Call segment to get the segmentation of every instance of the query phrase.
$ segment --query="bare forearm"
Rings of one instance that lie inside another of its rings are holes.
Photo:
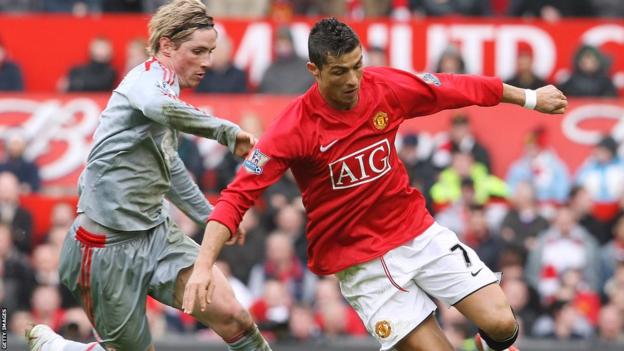
[[[503,93],[502,97],[501,102],[508,103],[517,104],[515,105],[523,106],[525,102],[525,93],[524,89],[523,89],[506,84],[503,84]]]
[[[198,266],[210,267],[214,264],[222,248],[231,236],[229,229],[225,226],[218,222],[210,221],[206,226],[203,239],[195,265]]]

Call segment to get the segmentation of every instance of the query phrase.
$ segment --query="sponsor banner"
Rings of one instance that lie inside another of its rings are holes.
[[[358,34],[365,48],[373,46],[385,48],[389,65],[416,72],[433,70],[442,51],[450,44],[458,45],[463,55],[468,73],[494,75],[507,79],[514,73],[519,46],[530,48],[534,57],[534,70],[549,81],[557,82],[565,78],[570,69],[574,52],[583,43],[599,46],[611,59],[611,72],[624,95],[624,20],[604,19],[568,19],[553,23],[521,19],[477,19],[453,18],[410,21],[394,21],[387,19],[348,22]],[[111,39],[115,51],[113,64],[121,75],[125,71],[126,43],[135,38],[147,38],[147,15],[116,15],[77,17],[62,15],[26,15],[14,16],[0,15],[0,33],[9,53],[24,69],[27,91],[55,91],[59,80],[71,66],[87,61],[88,41],[97,36],[103,36]],[[270,21],[217,20],[217,27],[221,36],[228,36],[233,41],[233,57],[235,64],[248,72],[252,87],[257,85],[274,56],[273,41],[277,24]],[[297,53],[307,58],[307,37],[314,20],[305,18],[290,23]],[[33,55],[32,47],[37,48],[38,55]]]
[[[605,134],[613,135],[617,140],[624,141],[624,100],[571,100],[568,112],[564,115],[547,115],[510,105],[501,105],[490,108],[471,107],[460,111],[468,114],[473,131],[479,141],[487,147],[492,156],[494,173],[504,177],[511,162],[521,156],[528,132],[538,127],[545,128],[547,142],[574,172],[591,152],[591,147]],[[38,162],[45,185],[74,188],[90,149],[92,135],[97,125],[100,112],[108,101],[108,95],[64,95],[48,94],[14,95],[0,94],[0,140],[8,137],[13,130],[18,129],[30,140],[25,156]],[[203,110],[238,123],[255,115],[265,129],[294,98],[289,96],[238,95],[190,95],[183,97],[186,101]],[[383,143],[369,150],[361,150],[356,154],[329,166],[335,176],[332,180],[334,187],[339,188],[357,185],[366,179],[354,179],[350,174],[363,168],[372,178],[387,171],[386,157],[389,145]],[[406,121],[401,128],[401,133],[419,133],[420,152],[427,153],[437,146],[445,143],[451,117],[458,111],[445,111],[434,115]],[[207,159],[214,148],[214,142],[205,139],[193,137],[199,144],[200,150]],[[251,171],[260,172],[264,160],[259,155],[249,166]]]

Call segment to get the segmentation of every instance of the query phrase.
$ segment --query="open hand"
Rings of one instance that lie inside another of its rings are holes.
[[[204,265],[200,266],[196,264],[193,268],[193,270],[186,284],[183,297],[182,310],[189,315],[195,311],[195,305],[199,303],[200,311],[205,312],[207,305],[211,303],[212,295],[215,287],[213,282],[212,271],[212,266],[205,267]]]
[[[537,103],[535,109],[536,110],[543,113],[556,114],[563,114],[568,106],[568,102],[566,96],[558,89],[552,85],[547,85],[536,90],[537,98]]]

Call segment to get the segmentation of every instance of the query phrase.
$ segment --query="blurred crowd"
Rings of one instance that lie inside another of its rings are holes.
[[[246,71],[233,64],[232,41],[225,34],[218,37],[217,47],[212,58],[211,65],[202,81],[195,90],[196,93],[234,94],[243,93],[278,94],[297,94],[305,92],[313,83],[313,79],[306,67],[307,59],[296,54],[291,28],[283,25],[276,30],[274,45],[274,59],[264,72],[258,85],[251,86]],[[586,45],[580,46],[571,61],[570,69],[562,74],[558,74],[555,81],[548,81],[534,73],[533,52],[529,45],[520,44],[518,48],[517,67],[514,75],[508,79],[507,83],[524,88],[536,89],[547,84],[556,84],[568,97],[618,97],[618,90],[610,73],[611,59],[597,47]],[[124,72],[117,72],[112,63],[114,52],[110,40],[105,37],[96,37],[90,43],[88,49],[88,61],[70,68],[64,76],[59,78],[57,88],[59,92],[108,92],[115,88],[121,78],[131,69],[149,59],[144,38],[136,38],[128,42],[126,47]],[[12,59],[0,40],[0,91],[24,91],[23,77],[19,64]],[[451,44],[441,54],[435,66],[430,68],[430,72],[447,73],[473,73],[466,70],[465,62],[459,49]],[[365,63],[370,66],[384,66],[388,65],[386,49],[373,46],[365,49]]]
[[[535,128],[526,135],[522,147],[522,155],[509,168],[504,177],[493,176],[490,152],[471,131],[471,116],[459,111],[451,120],[447,132],[435,139],[425,133],[400,135],[395,145],[410,177],[411,185],[422,190],[437,221],[455,231],[463,242],[474,248],[490,269],[503,272],[502,285],[520,321],[525,337],[565,340],[577,339],[624,342],[624,146],[606,134],[594,147],[593,152],[578,169],[571,171],[552,148],[546,128]],[[293,176],[288,172],[245,216],[241,226],[248,232],[246,245],[225,248],[218,263],[230,281],[238,298],[251,312],[264,334],[270,339],[290,342],[330,339],[341,336],[367,337],[366,329],[342,297],[335,277],[317,277],[306,268],[305,212]],[[24,155],[29,141],[17,131],[4,136],[0,166],[0,305],[9,309],[9,330],[20,335],[28,321],[47,324],[70,339],[87,341],[93,338],[88,319],[71,294],[58,282],[58,256],[65,236],[76,214],[72,204],[60,202],[51,210],[47,233],[41,241],[33,235],[33,215],[19,203],[22,196],[42,192],[38,166]],[[215,17],[251,18],[332,15],[356,19],[387,15],[399,19],[428,16],[531,16],[553,21],[569,16],[597,16],[624,17],[624,0],[383,0],[379,1],[357,0],[209,0],[208,8]],[[306,59],[296,55],[289,27],[281,27],[276,30],[273,61],[257,86],[251,86],[246,72],[233,64],[231,39],[221,35],[210,68],[196,93],[246,93],[295,94],[305,92],[313,82],[305,67]],[[610,59],[596,47],[582,46],[571,60],[569,74],[549,82],[534,73],[531,47],[519,47],[516,73],[507,83],[533,90],[550,82],[555,84],[569,96],[617,96],[617,90],[609,73]],[[111,91],[125,73],[148,58],[145,39],[139,37],[126,45],[124,72],[118,72],[110,63],[115,54],[109,39],[99,36],[89,43],[89,61],[68,70],[58,81],[58,90],[72,92]],[[240,162],[217,143],[197,143],[195,137],[180,137],[179,152],[188,170],[210,199],[215,199],[236,173]],[[104,12],[153,12],[164,0],[0,0],[0,12],[67,12],[78,16]],[[155,339],[175,333],[216,340],[216,335],[179,311],[148,300],[148,318]],[[475,333],[474,327],[453,308],[440,306],[438,317],[442,327],[457,348],[471,349],[464,341]],[[20,91],[25,89],[20,68],[0,41],[0,91]],[[449,46],[442,54],[432,72],[467,73],[459,48]],[[174,207],[170,213],[183,231],[201,243],[203,230]],[[387,66],[387,52],[384,48],[368,47],[364,59],[368,66]],[[263,125],[254,114],[243,116],[240,125],[260,137]]]
[[[396,148],[408,172],[412,185],[422,190],[437,221],[455,231],[463,242],[473,247],[490,268],[503,273],[502,285],[522,325],[522,335],[533,338],[624,341],[624,174],[623,147],[610,136],[603,137],[583,164],[574,171],[568,169],[551,146],[545,128],[535,128],[525,136],[522,156],[510,166],[504,179],[492,174],[490,152],[475,136],[470,125],[471,116],[461,112],[452,117],[446,133],[434,139],[426,134],[404,134],[397,139]],[[335,277],[317,277],[306,268],[305,216],[300,195],[292,175],[288,173],[277,183],[268,189],[255,207],[246,214],[241,225],[248,233],[246,245],[226,247],[218,263],[227,276],[239,300],[248,308],[267,337],[275,341],[316,341],[339,336],[366,337],[364,326],[340,294]],[[71,204],[60,202],[51,210],[49,231],[40,241],[33,237],[33,215],[20,205],[20,198],[41,188],[36,165],[23,157],[27,142],[16,132],[5,141],[5,153],[0,170],[0,304],[8,308],[11,331],[19,334],[28,320],[50,325],[70,338],[87,341],[92,338],[88,320],[68,291],[58,283],[58,257],[63,240],[75,215]],[[194,138],[183,136],[179,151],[189,171],[210,199],[215,199],[237,171],[240,162],[217,143],[199,144],[210,150],[200,150]],[[213,339],[217,336],[180,312],[149,300],[148,315],[155,338],[162,338],[173,333],[194,335],[200,338]],[[475,329],[455,309],[439,306],[439,320],[445,331],[459,350]],[[183,231],[200,243],[203,230],[173,206],[170,213]],[[242,127],[260,136],[263,124],[253,114],[241,120]]]
[[[570,16],[597,16],[624,17],[624,1],[614,0],[395,0],[376,1],[356,0],[322,1],[314,0],[263,0],[207,0],[209,12],[217,18],[258,18],[277,17],[277,23],[288,23],[295,15],[332,15],[355,18],[387,16],[407,18],[457,15],[470,16],[532,16],[551,21]],[[248,93],[295,94],[304,92],[313,82],[304,65],[308,58],[298,56],[293,44],[293,36],[288,26],[278,27],[274,37],[272,63],[264,72],[259,83],[251,83],[247,71],[234,65],[232,41],[225,34],[220,36],[211,66],[196,93]],[[611,70],[613,59],[596,47],[587,45],[581,46],[570,60],[569,68],[556,74],[553,81],[535,74],[532,47],[520,44],[515,75],[509,78],[509,83],[525,88],[536,88],[548,83],[556,85],[569,96],[611,97],[619,95]],[[130,69],[148,59],[145,38],[136,38],[128,42],[123,53],[115,52],[108,37],[96,37],[88,44],[88,61],[67,69],[63,76],[58,78],[57,90],[61,92],[107,92],[112,90]],[[166,0],[0,0],[0,12],[38,11],[55,12],[114,12],[153,11]],[[0,36],[0,91],[23,91],[25,86],[20,64],[11,58],[10,51],[3,44]],[[431,72],[474,73],[467,70],[464,59],[458,47],[451,45],[439,56],[437,65],[426,69]],[[365,60],[371,65],[387,65],[388,48],[365,47]],[[121,72],[111,64],[116,55],[124,55],[125,66]]]
[[[263,18],[269,16],[280,18],[287,18],[293,16],[337,16],[355,19],[390,16],[400,19],[406,19],[411,17],[459,15],[464,16],[525,16],[540,17],[550,21],[555,21],[562,17],[624,17],[624,4],[617,0],[463,0],[246,0],[203,0],[208,7],[210,13],[217,17],[254,18]],[[101,13],[136,12],[153,12],[168,0],[0,0],[0,12],[21,13],[27,12],[72,13],[78,16]]]

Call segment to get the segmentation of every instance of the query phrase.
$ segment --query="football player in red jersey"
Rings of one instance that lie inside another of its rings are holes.
[[[454,306],[479,327],[478,346],[484,350],[512,350],[518,334],[518,324],[493,272],[483,263],[472,249],[459,241],[455,233],[436,223],[425,207],[425,199],[419,191],[410,187],[407,174],[393,147],[398,129],[404,120],[469,105],[494,106],[501,102],[512,103],[546,113],[563,113],[567,105],[566,97],[552,85],[535,90],[526,90],[503,84],[500,79],[480,76],[427,73],[416,75],[389,67],[362,67],[362,49],[358,38],[349,26],[330,17],[319,21],[311,31],[308,44],[310,59],[308,69],[317,83],[287,107],[257,144],[234,180],[222,194],[208,223],[200,252],[184,294],[183,307],[190,311],[197,301],[203,309],[210,303],[213,286],[211,268],[224,243],[245,240],[235,233],[243,215],[263,190],[278,180],[290,167],[301,191],[308,218],[307,229],[309,268],[319,275],[335,274],[340,282],[341,292],[357,312],[369,331],[381,343],[381,350],[453,350],[433,316],[436,306],[428,296],[436,297],[448,305]]]

